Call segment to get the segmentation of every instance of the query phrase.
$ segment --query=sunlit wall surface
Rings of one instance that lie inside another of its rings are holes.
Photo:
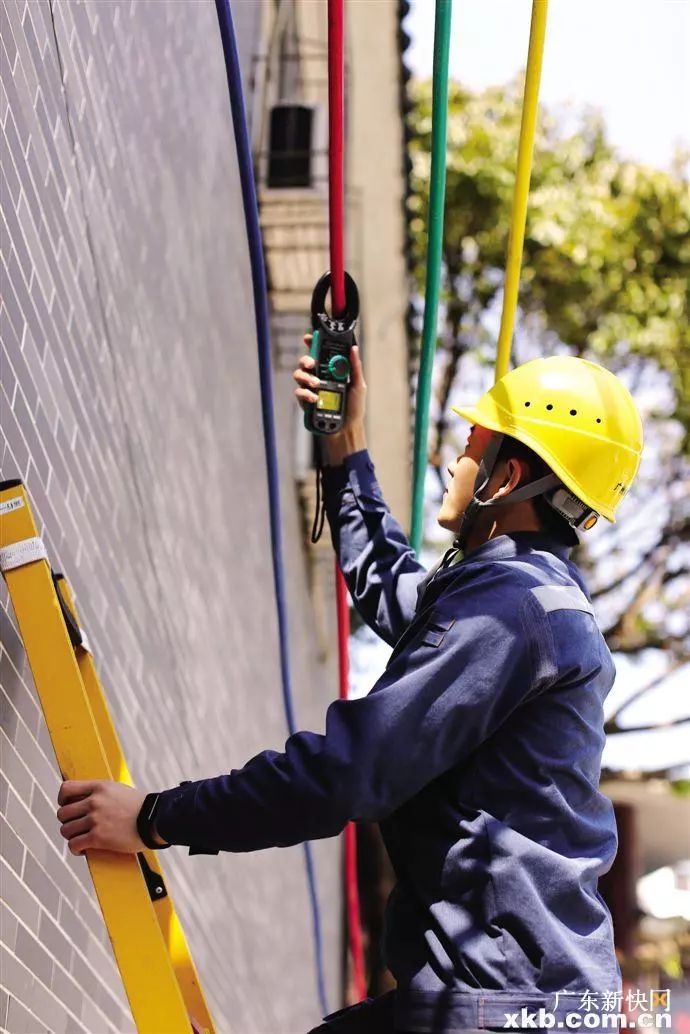
[[[54,566],[69,575],[134,777],[142,789],[152,790],[238,767],[264,747],[282,749],[286,733],[281,701],[251,288],[225,76],[214,3],[55,3],[55,25],[48,3],[9,0],[2,8],[3,154],[2,207],[2,477],[24,477]],[[67,855],[55,817],[59,773],[2,582],[1,746],[2,937],[0,1026],[15,1031],[125,1032],[134,1029],[84,861]],[[301,847],[246,856],[188,857],[184,849],[168,851],[163,860],[220,1031],[308,1030],[318,1019],[309,908]],[[294,490],[291,393],[278,396],[286,554],[297,714],[301,726],[319,728],[335,672],[310,656],[312,622]],[[340,956],[339,846],[331,841],[315,845],[331,1000],[337,1003]],[[257,43],[258,4],[234,4],[246,78]]]

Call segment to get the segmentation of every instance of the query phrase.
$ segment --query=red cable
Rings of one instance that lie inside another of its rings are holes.
[[[366,997],[366,982],[362,936],[361,932],[357,869],[357,850],[356,825],[350,821],[344,830],[344,872],[349,946],[352,960],[352,983],[358,1001]],[[338,628],[339,684],[341,698],[347,698],[349,685],[349,664],[348,645],[350,629],[348,599],[348,590],[343,576],[336,563],[336,600]]]
[[[333,315],[337,315],[345,310],[344,242],[344,0],[328,0],[329,140],[329,207],[331,302]],[[352,959],[354,988],[359,1001],[366,997],[366,983],[360,917],[357,871],[356,825],[348,823],[345,832],[345,855],[344,870],[349,946]],[[349,691],[349,658],[348,651],[350,627],[347,585],[336,562],[336,606],[338,631],[339,693],[340,699],[347,699]]]
[[[345,308],[344,251],[344,0],[328,0],[328,56],[329,86],[329,213],[331,292],[333,315],[339,315]]]

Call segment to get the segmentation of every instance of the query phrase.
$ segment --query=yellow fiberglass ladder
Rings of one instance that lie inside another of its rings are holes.
[[[85,635],[81,630],[68,583],[63,576],[53,574],[21,480],[0,482],[0,562],[59,767],[64,779],[110,779],[132,784],[129,772]],[[215,1029],[181,925],[176,915],[155,851],[146,849],[136,856],[93,850],[85,854],[138,1034],[215,1034]]]

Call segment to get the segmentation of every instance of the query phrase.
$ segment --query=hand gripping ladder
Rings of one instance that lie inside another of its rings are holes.
[[[60,771],[64,779],[111,779],[131,784],[131,778],[85,635],[81,630],[68,583],[62,575],[53,575],[21,480],[0,482],[0,568],[3,572]],[[136,856],[93,850],[85,855],[137,1029],[142,1034],[216,1034],[182,928],[169,896],[156,852],[146,849]]]

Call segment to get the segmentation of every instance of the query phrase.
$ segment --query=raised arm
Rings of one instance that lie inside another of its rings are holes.
[[[367,623],[385,641],[393,646],[415,614],[418,586],[426,572],[416,558],[402,529],[390,512],[382,496],[368,452],[361,450],[346,456],[341,465],[324,468],[323,484],[326,509],[334,548],[356,608]]]
[[[347,422],[340,435],[324,438],[327,465],[324,469],[323,487],[326,507],[334,548],[357,610],[369,626],[385,641],[393,645],[413,618],[416,607],[418,586],[426,571],[417,560],[402,529],[390,512],[381,494],[366,447],[364,424],[366,389],[359,353],[356,347],[352,354],[352,380],[349,392]],[[298,385],[295,393],[301,404],[317,400],[313,389],[318,383],[311,373],[315,361],[310,356],[303,356],[294,375]]]

